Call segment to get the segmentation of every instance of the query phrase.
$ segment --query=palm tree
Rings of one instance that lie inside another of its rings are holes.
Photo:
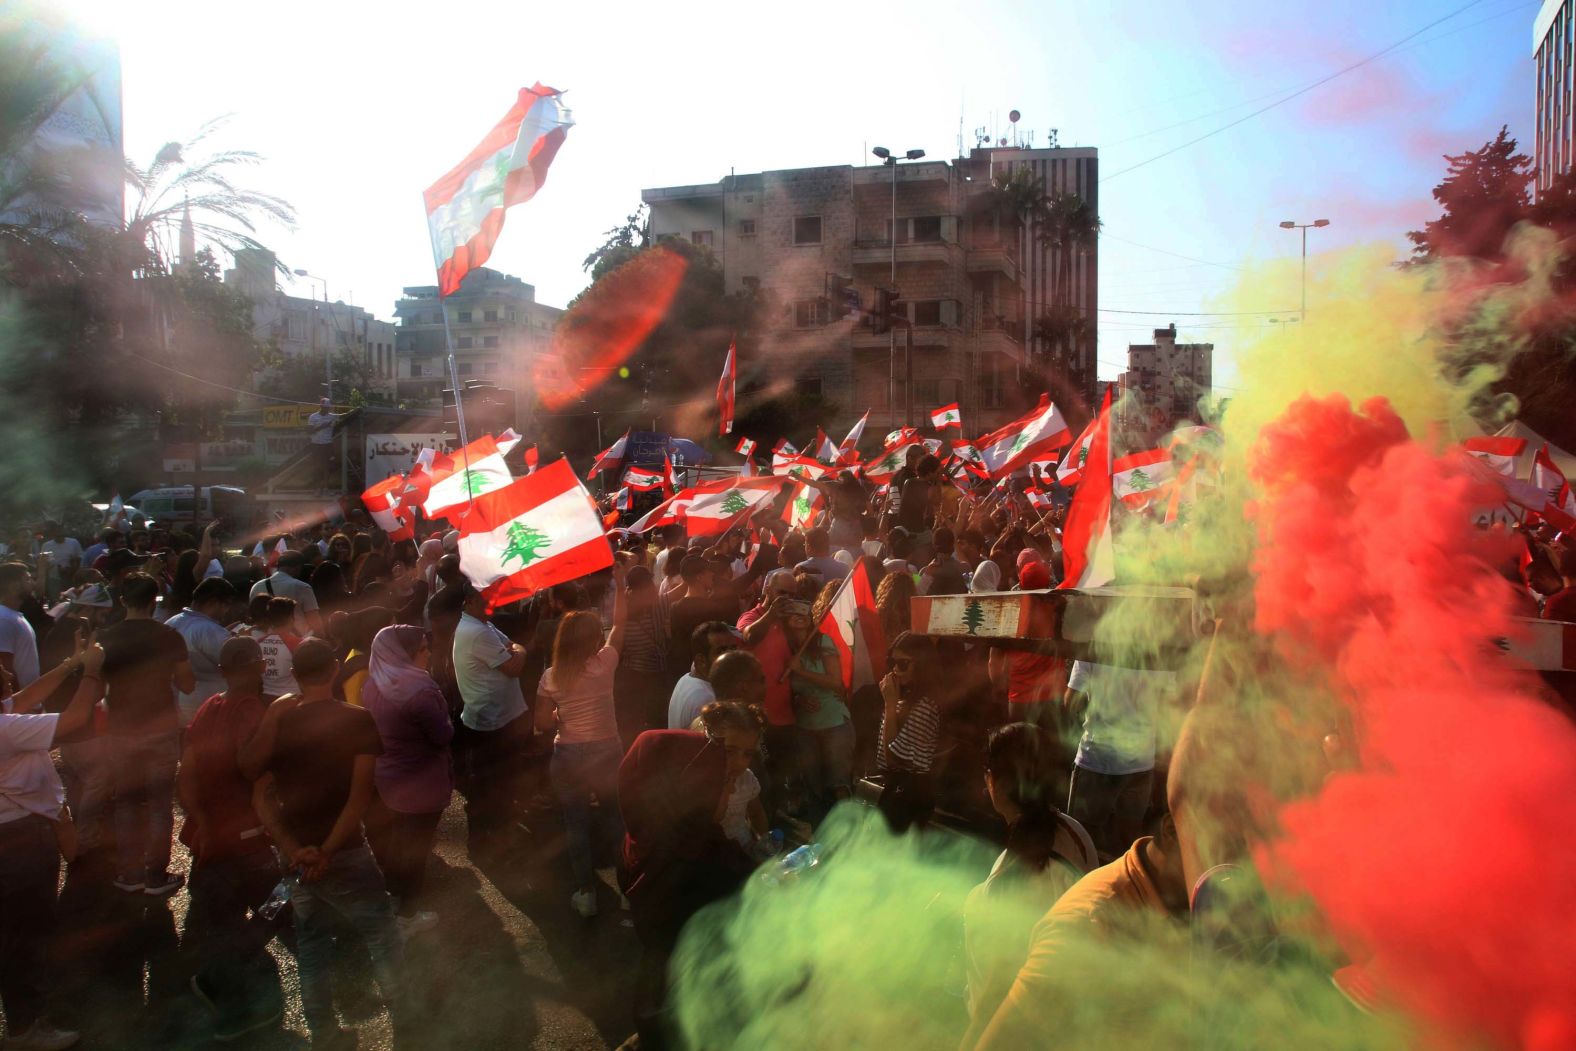
[[[1028,166],[1014,166],[996,173],[991,181],[992,196],[999,215],[1003,215],[1018,223],[1025,224],[1033,230],[1039,221],[1046,197],[1043,182]]]
[[[1072,292],[1071,278],[1074,256],[1086,250],[1096,239],[1101,223],[1088,203],[1080,195],[1058,190],[1045,199],[1039,233],[1041,244],[1051,250],[1051,282],[1054,302],[1064,306],[1071,304]]]

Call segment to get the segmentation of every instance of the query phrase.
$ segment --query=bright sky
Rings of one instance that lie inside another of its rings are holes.
[[[141,160],[217,115],[234,114],[219,143],[265,154],[254,183],[293,202],[300,215],[298,230],[263,232],[287,264],[323,275],[332,293],[388,317],[402,286],[434,281],[420,192],[464,155],[533,80],[564,89],[577,122],[540,196],[512,212],[491,265],[535,284],[540,301],[562,306],[587,283],[580,261],[637,204],[642,187],[709,182],[736,171],[862,162],[876,143],[950,158],[981,124],[1007,133],[1006,111],[1017,107],[1038,145],[1055,126],[1063,143],[1101,149],[1101,375],[1124,369],[1126,344],[1175,319],[1183,336],[1216,342],[1220,359],[1246,324],[1262,334],[1264,318],[1207,316],[1247,263],[1297,254],[1297,234],[1277,228],[1278,220],[1332,220],[1309,241],[1315,250],[1401,237],[1436,213],[1428,194],[1444,169],[1440,154],[1479,147],[1505,122],[1531,153],[1534,97],[1530,36],[1537,0],[1198,0],[1087,4],[1064,0],[872,3],[527,4],[481,0],[240,4],[170,0],[66,0],[89,28],[118,37],[122,48],[127,152]],[[1395,43],[1464,6],[1464,10],[1376,61],[1171,155],[1144,163]],[[1298,301],[1294,278],[1280,295],[1246,306],[1292,313]]]

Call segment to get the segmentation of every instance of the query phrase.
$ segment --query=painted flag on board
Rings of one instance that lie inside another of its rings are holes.
[[[719,418],[719,436],[726,435],[732,432],[734,421],[737,363],[736,358],[736,341],[730,341],[722,373],[717,387],[716,396]]]
[[[933,410],[931,414],[932,427],[938,431],[953,427],[962,431],[961,416],[958,403],[955,402],[949,405]]]
[[[886,642],[875,598],[864,559],[859,559],[839,588],[818,629],[832,640],[838,651],[845,690],[851,690],[880,682],[886,671]]]
[[[1110,518],[1113,499],[1110,422],[1111,396],[1108,387],[1090,441],[1090,451],[1083,468],[1083,475],[1068,511],[1062,534],[1063,556],[1065,572],[1059,588],[1092,588],[1110,583],[1115,577]]]
[[[605,536],[602,517],[588,492],[565,460],[560,460],[525,478],[477,497],[474,513],[466,517],[458,544],[462,571],[494,608],[529,596],[551,585],[590,574],[613,564],[614,556]]]
[[[1049,452],[1067,444],[1071,439],[1070,432],[1057,408],[1047,395],[1042,395],[1038,406],[1027,415],[979,439],[974,443],[992,477],[998,479],[1006,477]]]
[[[588,480],[604,471],[615,472],[622,468],[624,462],[630,432],[626,431],[612,446],[598,454],[587,475]]]
[[[561,92],[539,84],[521,89],[512,108],[463,161],[426,190],[424,197],[435,261],[438,267],[439,297],[446,297],[458,289],[466,274],[486,263],[501,232],[507,207],[530,200],[544,183],[550,165],[573,123],[569,110],[562,105]]]

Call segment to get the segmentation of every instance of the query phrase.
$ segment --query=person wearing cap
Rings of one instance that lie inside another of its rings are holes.
[[[37,638],[32,626],[19,610],[33,590],[33,574],[26,564],[19,562],[0,563],[0,675],[10,676],[18,689],[29,685],[39,677],[39,660]]]
[[[201,705],[209,698],[225,690],[227,684],[220,667],[221,650],[231,636],[220,620],[235,598],[235,589],[221,577],[202,580],[193,590],[189,605],[166,621],[166,626],[178,632],[186,643],[196,683],[192,690],[182,692],[178,698],[183,726],[189,725]]]
[[[250,590],[249,599],[254,599],[260,594],[293,599],[296,603],[296,632],[301,635],[312,634],[322,636],[324,627],[316,596],[312,586],[301,578],[306,562],[305,557],[300,551],[287,551],[280,556],[274,572],[255,584]]]
[[[403,949],[383,876],[367,844],[362,823],[374,797],[375,761],[385,751],[372,715],[333,698],[333,681],[340,665],[329,642],[308,638],[295,653],[294,668],[301,691],[271,703],[256,733],[237,756],[241,773],[258,775],[253,791],[254,805],[277,850],[300,876],[289,892],[294,914],[303,1009],[314,1046],[354,1046],[338,1025],[333,998],[334,938],[348,926],[359,934],[369,953],[377,982],[394,1024],[394,1047],[403,1047],[409,1006],[402,996]]]
[[[237,760],[241,747],[254,736],[267,708],[262,693],[264,661],[259,643],[250,637],[230,637],[221,645],[217,665],[224,688],[203,701],[185,733],[177,789],[185,817],[179,838],[191,851],[190,903],[182,942],[196,947],[198,967],[190,986],[213,1014],[214,1036],[227,1042],[280,1019],[283,1000],[278,970],[264,948],[274,932],[272,926],[248,923],[248,910],[266,900],[279,877],[279,868],[253,804],[252,781],[243,774]]]
[[[181,878],[168,871],[172,843],[174,787],[179,754],[180,722],[176,693],[195,689],[196,681],[185,641],[180,633],[154,620],[160,584],[145,573],[127,575],[120,591],[125,619],[98,632],[98,641],[105,650],[106,718],[116,798],[114,821],[118,869],[115,887],[126,892],[168,897],[181,887]]]

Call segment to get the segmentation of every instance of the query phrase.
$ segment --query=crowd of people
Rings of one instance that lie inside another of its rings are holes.
[[[1173,744],[1164,730],[1187,706],[1175,671],[1108,666],[912,630],[913,596],[1048,589],[1060,576],[1059,511],[1040,512],[1012,490],[965,495],[922,449],[881,494],[850,472],[810,483],[828,496],[826,520],[803,529],[785,525],[791,486],[717,536],[613,531],[614,565],[498,610],[465,578],[454,531],[423,522],[416,540],[393,542],[357,508],[342,519],[239,541],[213,525],[197,536],[171,528],[70,538],[54,526],[14,540],[0,574],[0,992],[11,1050],[68,1048],[78,1035],[48,1019],[39,965],[51,939],[59,864],[99,873],[121,895],[190,897],[182,943],[193,989],[223,1041],[280,1023],[284,998],[267,943],[292,925],[303,1007],[314,1047],[355,1046],[334,1008],[334,939],[353,929],[365,944],[399,1045],[423,1024],[402,985],[407,946],[444,919],[429,906],[425,881],[440,820],[459,790],[472,860],[508,858],[520,845],[520,816],[550,796],[564,832],[569,911],[588,921],[605,909],[628,910],[643,955],[632,1023],[642,1047],[672,1043],[668,965],[686,923],[700,908],[735,893],[757,867],[814,834],[833,807],[856,796],[874,805],[898,834],[947,818],[1001,838],[1005,848],[970,903],[978,911],[1006,886],[1030,881],[1049,909],[1077,879],[1094,872],[1109,893],[1177,910],[1175,833],[1158,767]],[[1002,1048],[1034,961],[1029,930],[998,931],[982,920],[968,930],[970,1041]],[[868,576],[888,648],[880,681],[848,690],[838,647],[820,629],[841,583],[857,566]],[[1556,616],[1574,601],[1572,553],[1556,547],[1535,557],[1525,596]],[[171,864],[177,826],[192,863],[184,878]]]

